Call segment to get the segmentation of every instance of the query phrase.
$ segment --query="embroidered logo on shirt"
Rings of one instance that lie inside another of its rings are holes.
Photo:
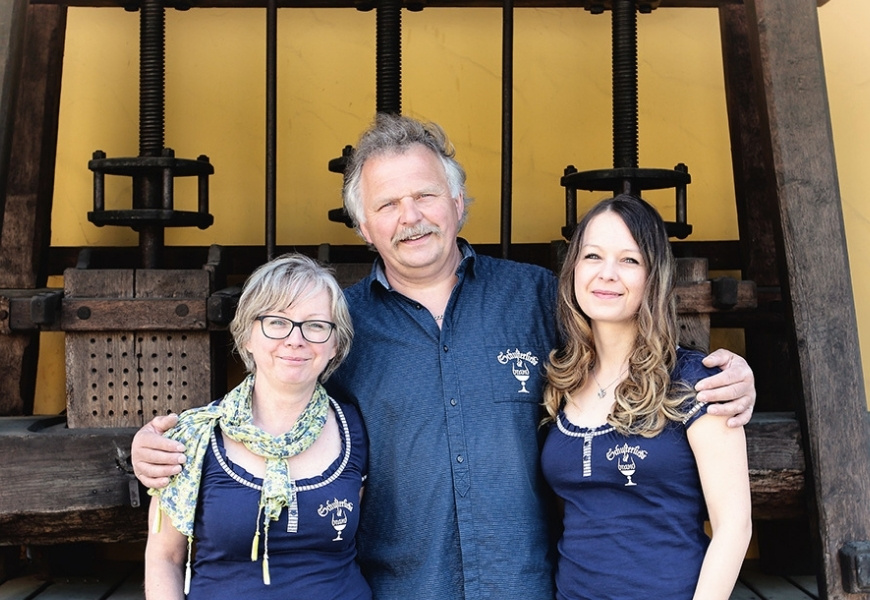
[[[353,512],[354,505],[346,499],[340,501],[336,499],[332,501],[327,501],[326,504],[321,504],[318,508],[317,512],[319,516],[324,517],[331,513],[331,521],[332,527],[336,530],[337,536],[331,541],[342,541],[342,532],[346,527],[348,521],[346,511]]]
[[[497,360],[504,365],[511,363],[512,372],[514,377],[520,382],[521,386],[517,393],[531,393],[526,389],[525,382],[530,378],[531,370],[527,364],[538,365],[539,359],[530,352],[522,352],[517,348],[513,351],[509,350],[499,353]]]
[[[632,475],[636,473],[637,465],[635,458],[642,460],[646,458],[648,451],[641,449],[639,445],[635,446],[630,446],[626,443],[621,446],[617,446],[608,450],[606,455],[607,461],[617,460],[616,465],[621,474],[627,478],[627,482],[624,486],[633,486],[638,485],[632,479]]]

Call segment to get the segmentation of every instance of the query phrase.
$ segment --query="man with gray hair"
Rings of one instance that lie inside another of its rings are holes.
[[[362,135],[348,167],[344,191],[345,205],[361,236],[379,253],[370,275],[345,291],[357,336],[347,359],[326,384],[330,394],[359,404],[370,439],[369,470],[358,538],[360,564],[377,600],[545,599],[553,597],[553,528],[558,519],[540,472],[539,459],[543,363],[557,343],[555,319],[556,277],[545,268],[478,255],[458,234],[466,218],[465,174],[440,126],[401,116],[379,114],[373,126]],[[710,408],[711,413],[734,415],[731,425],[744,425],[751,415],[755,394],[752,371],[741,357],[720,349],[707,358],[708,366],[723,366],[723,372],[698,384],[700,400],[729,403]],[[162,417],[146,425],[133,440],[133,465],[138,476],[146,486],[162,486],[183,462],[173,444],[156,435],[172,425],[172,418]]]

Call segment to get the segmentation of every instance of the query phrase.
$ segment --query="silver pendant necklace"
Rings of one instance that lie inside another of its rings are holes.
[[[621,379],[628,369],[628,366],[626,366],[617,377],[606,386],[601,386],[593,370],[592,375],[595,382],[599,389],[597,393],[598,398],[603,398],[607,395],[607,390]]]

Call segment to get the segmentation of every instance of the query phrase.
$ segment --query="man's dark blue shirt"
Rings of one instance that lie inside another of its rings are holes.
[[[326,385],[333,396],[355,402],[361,409],[369,436],[370,460],[358,539],[360,563],[377,600],[464,599],[532,600],[553,598],[549,498],[539,465],[541,403],[545,360],[556,343],[555,309],[556,279],[550,271],[539,267],[476,255],[467,241],[458,241],[463,257],[457,272],[458,280],[446,307],[441,329],[425,306],[391,289],[379,259],[368,277],[346,291],[356,334],[352,352]]]

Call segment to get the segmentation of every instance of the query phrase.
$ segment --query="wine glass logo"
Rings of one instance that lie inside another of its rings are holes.
[[[617,468],[628,480],[625,486],[634,486],[638,485],[632,481],[631,476],[635,473],[636,465],[632,457],[628,455],[623,455],[617,462]]]
[[[347,514],[340,508],[331,516],[331,523],[338,535],[331,541],[342,541],[341,533],[347,527]]]
[[[517,393],[529,393],[525,386],[525,382],[530,378],[530,370],[521,360],[517,359],[516,364],[511,366],[514,377],[521,383],[521,388]]]

